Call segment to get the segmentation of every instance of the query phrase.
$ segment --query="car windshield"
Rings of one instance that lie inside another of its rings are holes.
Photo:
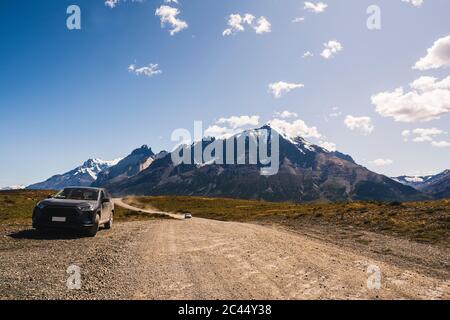
[[[94,201],[98,200],[99,191],[97,190],[92,189],[76,188],[65,188],[56,194],[54,198],[58,199],[77,200]]]

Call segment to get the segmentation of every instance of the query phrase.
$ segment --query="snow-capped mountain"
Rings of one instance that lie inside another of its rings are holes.
[[[281,133],[279,141],[279,154],[280,166],[277,174],[270,176],[261,175],[261,165],[227,165],[217,164],[203,165],[189,164],[175,165],[172,161],[171,153],[155,160],[146,169],[131,177],[108,185],[108,190],[117,195],[186,195],[228,197],[247,199],[261,199],[271,201],[333,201],[364,200],[400,201],[428,199],[422,193],[410,187],[399,183],[389,178],[370,171],[366,168],[355,163],[350,156],[337,152],[331,152],[319,146],[310,143],[300,137],[292,137]],[[249,130],[226,139],[234,139],[239,135],[258,135],[261,129],[279,131],[265,125],[264,128]],[[192,145],[201,146],[204,150],[212,143],[211,139],[196,142]],[[225,159],[226,150],[225,142],[223,151]]]
[[[100,159],[94,158],[86,161],[80,166],[74,169],[63,174],[56,175],[43,182],[38,183],[27,186],[27,189],[54,190],[62,189],[62,188],[70,186],[90,186],[97,178],[99,173],[117,164],[121,159],[118,159],[110,161],[105,161]]]
[[[149,167],[155,159],[157,159],[166,154],[165,150],[157,155],[146,145],[143,146],[134,150],[127,156],[121,160],[115,165],[101,172],[95,182],[91,183],[93,187],[104,187],[108,188],[109,185],[123,181],[132,177],[138,174]]]
[[[406,176],[394,177],[393,179],[401,183],[412,187],[418,190],[431,195],[436,198],[446,198],[450,197],[450,170],[446,170],[442,172],[435,175],[419,176]]]
[[[423,176],[408,176],[404,175],[406,176],[392,177],[393,181],[394,180],[405,185],[407,185],[415,188],[418,189],[427,182],[434,177],[433,175]]]
[[[0,191],[19,190],[21,190],[26,188],[25,186],[19,185],[13,185],[15,186],[0,187]]]

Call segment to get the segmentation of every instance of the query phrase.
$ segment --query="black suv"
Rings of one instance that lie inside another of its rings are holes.
[[[114,205],[112,199],[107,190],[99,188],[81,187],[69,187],[59,191],[56,195],[51,196],[47,199],[39,202],[34,209],[32,219],[33,227],[38,230],[61,229],[70,229],[81,230],[89,236],[96,236],[100,225],[104,225],[105,229],[110,229],[113,223]]]

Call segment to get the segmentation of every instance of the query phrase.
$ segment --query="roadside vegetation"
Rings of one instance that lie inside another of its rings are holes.
[[[389,235],[405,237],[419,242],[438,243],[450,247],[450,199],[437,201],[402,203],[396,202],[388,203],[366,202],[324,203],[278,203],[217,198],[168,196],[160,197],[129,197],[124,200],[129,204],[141,208],[153,208],[163,211],[174,213],[192,213],[194,217],[198,217],[226,221],[255,222],[272,222],[290,225],[326,225],[340,227],[352,226],[356,229],[371,231]]]
[[[192,213],[194,217],[199,217],[224,221],[281,223],[290,226],[303,225],[321,225],[337,227],[354,227],[355,229],[371,231],[384,234],[405,237],[419,242],[438,243],[450,247],[450,199],[437,201],[402,203],[355,202],[335,203],[278,203],[216,198],[169,196],[160,197],[131,197],[124,199],[128,204],[144,209],[152,208],[162,211],[174,213]],[[0,191],[0,224],[15,223],[23,223],[30,224],[34,205],[55,191],[13,190],[15,191]],[[129,221],[163,219],[169,218],[163,215],[132,211],[116,206],[115,221]]]
[[[22,223],[26,222],[31,223],[31,219],[34,207],[40,201],[44,199],[49,195],[55,193],[54,191],[44,190],[12,190],[10,191],[0,191],[0,224],[7,223]]]
[[[31,219],[34,207],[40,201],[48,197],[47,196],[55,193],[55,191],[47,190],[13,190],[11,191],[0,191],[0,224],[8,224],[12,223],[23,224],[31,224]],[[123,222],[126,221],[136,221],[162,219],[167,219],[168,217],[164,215],[130,211],[119,206],[115,206],[115,221]]]

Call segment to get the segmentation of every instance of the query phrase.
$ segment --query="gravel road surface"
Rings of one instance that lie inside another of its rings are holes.
[[[95,238],[81,238],[65,234],[41,235],[26,225],[0,225],[0,299],[344,299],[389,299],[393,298],[450,299],[450,271],[448,267],[448,251],[439,251],[443,259],[441,271],[413,268],[343,246],[298,231],[294,232],[281,227],[209,220],[195,218],[188,220],[158,220],[116,223],[113,230],[101,230]],[[67,286],[68,268],[75,265],[81,269],[81,288],[69,290]],[[381,277],[377,282],[378,270]]]

